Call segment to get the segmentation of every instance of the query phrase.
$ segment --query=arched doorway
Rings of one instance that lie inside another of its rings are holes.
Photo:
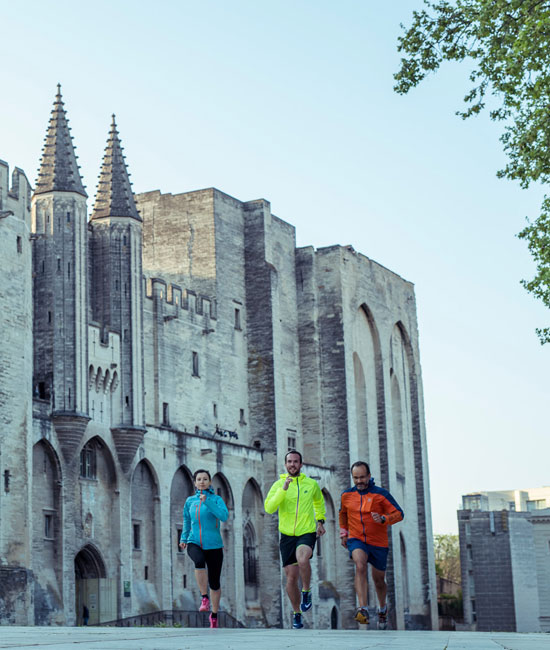
[[[82,548],[76,556],[74,561],[75,573],[75,588],[77,625],[83,625],[84,606],[89,614],[88,625],[95,625],[117,619],[116,579],[107,579],[105,564],[97,548],[89,544]]]

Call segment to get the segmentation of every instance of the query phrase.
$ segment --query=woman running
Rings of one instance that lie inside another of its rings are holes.
[[[228,509],[222,498],[216,495],[211,487],[211,475],[207,470],[199,469],[193,475],[196,490],[195,495],[188,497],[185,503],[183,511],[183,528],[180,540],[180,548],[187,551],[195,565],[195,576],[202,598],[199,611],[210,611],[210,600],[207,592],[209,584],[212,609],[209,618],[211,628],[218,628],[217,618],[221,593],[220,578],[223,561],[223,543],[220,531],[220,521],[226,521],[228,517]]]

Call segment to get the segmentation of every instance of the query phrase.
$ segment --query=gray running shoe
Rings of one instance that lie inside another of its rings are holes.
[[[378,609],[378,623],[377,625],[379,630],[386,630],[387,628],[387,621],[388,611],[387,604],[383,611],[379,608]]]

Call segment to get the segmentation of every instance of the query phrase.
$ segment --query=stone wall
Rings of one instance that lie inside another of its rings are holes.
[[[0,620],[27,623],[32,622],[30,565],[31,557],[30,537],[32,530],[31,505],[31,482],[27,479],[32,473],[31,435],[32,423],[32,303],[31,280],[30,203],[30,186],[23,171],[15,167],[10,180],[9,169],[5,162],[0,161],[0,328],[2,335],[0,350],[0,583]]]

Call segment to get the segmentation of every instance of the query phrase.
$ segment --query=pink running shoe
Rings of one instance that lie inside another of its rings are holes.
[[[209,611],[210,609],[210,602],[208,597],[204,596],[202,598],[199,610],[201,612]]]
[[[215,618],[214,618],[211,613],[209,617],[210,624],[210,628],[218,628],[218,621],[217,617]]]

